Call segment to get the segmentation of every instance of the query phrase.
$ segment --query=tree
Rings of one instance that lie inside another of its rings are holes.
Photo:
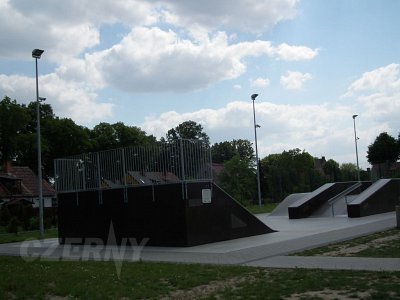
[[[12,100],[8,97],[6,95],[0,103],[0,157],[3,162],[15,158],[16,154],[18,150],[18,136],[21,131],[25,129],[27,124],[29,121],[29,116],[26,110],[26,107],[17,104],[16,100]]]
[[[358,173],[357,166],[353,163],[344,163],[340,165],[341,179],[341,180],[346,181],[350,181],[357,180],[357,171]]]
[[[169,130],[168,131],[166,135],[166,141],[171,142],[181,138],[184,139],[189,139],[200,140],[208,144],[209,143],[209,139],[208,135],[204,132],[203,133],[203,129],[202,125],[196,123],[196,122],[190,120],[184,122],[180,124],[176,127]]]
[[[91,151],[97,151],[113,149],[122,147],[144,145],[155,142],[156,140],[154,136],[147,136],[146,133],[139,128],[134,126],[126,126],[124,123],[120,122],[113,124],[102,122],[97,125],[90,131],[91,145]]]
[[[279,201],[283,200],[286,196],[292,193],[308,192],[322,184],[322,178],[314,168],[314,159],[310,154],[297,148],[288,151],[284,151],[280,154],[272,154],[266,157],[261,160],[261,188],[264,189],[264,195],[268,195],[271,199]]]
[[[219,174],[218,179],[220,183],[222,188],[226,190],[231,196],[240,202],[245,205],[250,203],[251,200],[255,198],[256,184],[256,180],[255,173],[254,169],[250,166],[248,161],[243,160],[236,154],[233,158],[225,162],[223,171]]]
[[[397,140],[386,132],[383,132],[377,137],[373,143],[368,146],[367,155],[368,162],[369,162],[373,165],[383,163],[391,163],[395,162],[399,159],[400,153],[399,145],[399,141]]]
[[[128,126],[121,122],[117,122],[117,123],[110,125],[114,128],[118,147],[136,146],[141,145],[145,145],[150,143],[154,143],[156,140],[154,136],[147,136],[145,132],[138,127],[134,126]]]
[[[335,182],[339,180],[340,176],[340,170],[339,163],[332,159],[329,159],[325,164],[323,168],[324,170],[325,175],[327,175],[328,176],[330,181],[333,182]]]
[[[212,161],[216,163],[222,163],[231,159],[236,155],[239,155],[240,159],[249,161],[253,161],[255,157],[251,142],[247,140],[238,139],[238,140],[226,141],[214,144],[211,148],[212,157]]]

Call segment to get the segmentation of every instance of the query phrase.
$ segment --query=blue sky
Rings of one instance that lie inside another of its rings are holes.
[[[121,0],[77,1],[24,1],[0,0],[0,14],[3,29],[0,33],[0,97],[6,95],[21,102],[29,102],[35,98],[34,61],[31,56],[32,49],[39,48],[46,50],[39,62],[40,95],[46,97],[58,116],[72,118],[77,124],[92,127],[100,122],[121,122],[140,127],[149,134],[161,137],[171,128],[189,119],[201,123],[212,142],[236,139],[254,139],[251,94],[259,93],[256,103],[260,157],[295,148],[303,149],[314,156],[332,158],[340,163],[355,162],[354,132],[352,114],[358,114],[356,121],[361,168],[369,167],[365,157],[368,146],[378,134],[385,131],[396,137],[400,131],[400,30],[400,1],[376,0],[297,1],[293,0],[242,0],[196,1],[186,0],[164,1]]]

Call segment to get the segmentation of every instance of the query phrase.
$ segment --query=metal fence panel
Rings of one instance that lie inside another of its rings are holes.
[[[56,159],[54,163],[56,188],[58,192],[65,192],[113,188],[124,186],[162,184],[174,182],[212,180],[211,159],[211,150],[209,144],[196,140],[180,139],[170,143],[158,142],[147,146],[129,147],[78,155],[70,157]]]

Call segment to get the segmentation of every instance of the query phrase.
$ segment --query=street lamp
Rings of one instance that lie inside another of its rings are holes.
[[[43,202],[42,179],[42,169],[41,150],[40,117],[40,102],[45,100],[45,98],[39,97],[38,78],[38,64],[37,60],[40,59],[44,51],[45,50],[35,49],[32,52],[32,57],[35,58],[36,74],[36,97],[37,105],[36,109],[37,115],[37,149],[38,171],[38,187],[39,207],[39,211],[40,233],[40,239],[44,239],[44,232],[43,211]]]
[[[253,112],[254,126],[255,144],[256,153],[257,179],[258,200],[259,207],[260,205],[261,207],[261,196],[260,181],[260,177],[259,162],[258,155],[257,136],[257,128],[261,128],[260,127],[257,123],[256,125],[255,110],[255,100],[258,95],[259,94],[253,94],[252,93],[251,98],[253,102]]]
[[[354,130],[355,144],[356,154],[357,170],[357,176],[359,183],[360,181],[360,171],[359,167],[358,152],[357,142],[358,138],[356,132],[356,125],[355,120],[358,115],[357,116],[356,114],[352,116],[354,125]]]

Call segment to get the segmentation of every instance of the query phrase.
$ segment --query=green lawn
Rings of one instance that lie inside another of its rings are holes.
[[[0,244],[4,243],[21,242],[26,240],[39,239],[40,235],[40,231],[22,231],[17,234],[18,235],[11,233],[4,233],[0,234]],[[53,229],[49,229],[45,230],[45,238],[53,238],[58,237],[58,232],[57,228],[51,228]]]
[[[268,213],[272,212],[279,203],[266,203],[259,206],[260,205],[255,205],[247,206],[246,208],[251,212],[254,214]]]
[[[350,240],[304,251],[294,255],[305,256],[317,256],[321,255],[332,256],[342,256],[365,257],[383,257],[400,258],[400,229],[393,229]]]
[[[167,296],[171,299],[281,299],[297,294],[304,299],[323,299],[326,294],[358,298],[362,295],[367,299],[400,299],[400,272],[378,272],[330,271],[297,269],[291,270],[268,269],[238,266],[230,266],[136,262],[125,262],[122,267],[122,271],[118,279],[113,262],[41,261],[26,262],[18,257],[0,257],[0,299],[145,299],[158,299]]]

